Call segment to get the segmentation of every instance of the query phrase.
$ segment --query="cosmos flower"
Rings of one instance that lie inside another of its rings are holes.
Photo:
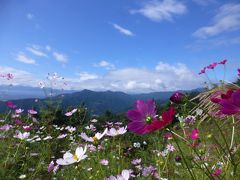
[[[17,107],[13,102],[9,101],[4,103],[6,104],[8,108],[13,109]]]
[[[171,144],[167,144],[166,149],[171,152],[173,152],[175,149],[173,145]]]
[[[107,128],[106,128],[103,133],[98,133],[100,132],[96,133],[93,137],[89,137],[85,134],[87,133],[82,133],[81,132],[80,137],[86,141],[91,142],[95,142],[99,140],[105,136],[108,130]]]
[[[180,92],[175,92],[170,98],[171,101],[177,104],[180,104],[182,101],[185,95],[184,93]]]
[[[208,67],[204,67],[198,74],[200,75],[205,73],[207,68]]]
[[[228,60],[224,59],[226,60],[223,60],[219,62],[218,63],[218,64],[225,65],[226,64]]]
[[[236,90],[228,90],[225,94],[220,92],[215,93],[211,98],[211,101],[214,103],[219,105],[220,106],[219,115],[223,114],[224,115],[232,115],[239,114],[240,112],[240,89]]]
[[[23,132],[25,133],[18,132],[15,136],[14,134],[14,138],[17,138],[22,140],[27,139],[30,135],[30,133],[28,132]]]
[[[175,111],[172,107],[167,111],[163,113],[162,118],[161,120],[158,119],[156,113],[156,106],[154,101],[152,100],[145,102],[142,100],[137,100],[136,103],[136,109],[127,111],[127,116],[130,121],[128,125],[128,129],[133,132],[140,135],[148,133],[153,131],[158,130],[163,128],[172,122],[172,119],[175,113]]]
[[[216,62],[213,63],[207,66],[207,69],[213,69],[219,64]]]
[[[100,165],[101,164],[105,166],[106,166],[110,163],[107,161],[109,160],[103,159],[100,161]]]
[[[6,131],[10,130],[13,126],[8,124],[4,124],[6,125],[0,126],[0,131]]]
[[[238,76],[240,76],[240,68],[238,68]]]
[[[20,108],[15,110],[16,114],[21,114],[24,110]]]
[[[196,128],[192,131],[191,135],[191,139],[194,140],[198,139],[199,134],[199,130]]]
[[[130,162],[134,165],[139,165],[141,162],[141,158],[139,159],[135,159]]]
[[[80,161],[86,158],[88,156],[86,155],[85,154],[87,150],[87,146],[85,146],[84,149],[81,147],[77,147],[76,151],[75,149],[75,154],[71,154],[70,152],[66,152],[63,156],[63,158],[57,159],[56,163],[59,165],[69,165]]]
[[[38,112],[32,109],[31,109],[27,111],[29,112],[28,113],[32,115],[36,115],[37,113]]]
[[[126,169],[122,171],[121,174],[117,175],[116,177],[114,176],[110,176],[109,178],[105,178],[105,180],[129,180],[130,176],[131,176],[132,170],[126,170]]]
[[[125,134],[127,131],[127,127],[122,127],[118,129],[112,128],[107,132],[108,137],[109,136],[115,136]]]
[[[222,171],[221,169],[217,169],[211,174],[213,177],[217,177],[221,175]]]
[[[68,117],[73,115],[77,110],[76,108],[71,111],[66,113],[65,112],[65,116],[69,116]]]

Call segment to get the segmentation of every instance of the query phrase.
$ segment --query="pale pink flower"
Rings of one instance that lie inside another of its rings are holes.
[[[68,117],[73,115],[77,110],[76,108],[71,111],[66,113],[65,112],[65,116],[69,116]]]
[[[104,159],[103,158],[100,162],[102,165],[107,166],[109,164],[108,160]]]
[[[28,113],[32,115],[36,115],[37,113],[38,112],[32,109],[31,109],[27,111],[29,112]]]

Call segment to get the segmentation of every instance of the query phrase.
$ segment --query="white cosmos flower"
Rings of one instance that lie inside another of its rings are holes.
[[[104,179],[107,180],[129,180],[130,176],[132,172],[131,170],[123,170],[120,175],[117,175],[117,177],[113,176],[109,176],[111,177]]]
[[[71,116],[78,110],[76,108],[71,111],[66,113],[65,112],[65,116]]]
[[[99,133],[99,132],[94,135],[96,136],[90,137],[89,137],[85,134],[87,133],[81,133],[80,137],[86,141],[93,142],[94,142],[101,139],[105,134],[106,136],[106,134],[108,130],[107,128],[106,128],[103,133]]]
[[[30,136],[30,132],[25,132],[23,133],[19,132],[15,135],[14,136],[14,137],[22,140],[26,139]]]
[[[75,154],[71,154],[70,152],[66,152],[63,156],[63,158],[57,159],[56,163],[59,165],[69,165],[80,161],[86,158],[88,156],[86,155],[85,154],[87,150],[87,146],[85,146],[84,149],[81,147],[77,147],[76,152],[75,150]]]
[[[112,128],[107,132],[108,137],[109,136],[115,136],[125,134],[127,131],[127,127],[122,127],[118,129]]]

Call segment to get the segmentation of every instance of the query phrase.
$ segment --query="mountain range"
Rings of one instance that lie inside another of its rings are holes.
[[[170,92],[157,92],[137,94],[128,94],[123,92],[119,92],[107,91],[99,92],[88,90],[83,90],[78,92],[72,91],[64,91],[64,95],[59,95],[62,93],[56,93],[52,100],[56,100],[61,99],[60,104],[64,111],[69,107],[75,107],[79,105],[84,103],[85,106],[90,110],[91,114],[101,115],[107,111],[110,111],[114,113],[121,113],[126,111],[134,106],[134,102],[138,99],[146,100],[150,99],[154,99],[162,104],[166,103],[173,92],[169,91]],[[10,100],[16,104],[19,108],[26,109],[30,109],[34,108],[39,109],[39,104],[47,99],[44,98],[44,93],[40,91],[42,89],[34,88],[33,87],[32,91],[30,87],[20,87],[18,91],[15,86],[15,94],[9,94],[7,100]],[[0,112],[6,112],[7,108],[4,101],[0,101]],[[36,103],[36,98],[39,98],[37,102]],[[199,89],[192,91],[200,91]],[[9,98],[12,97],[13,99]]]

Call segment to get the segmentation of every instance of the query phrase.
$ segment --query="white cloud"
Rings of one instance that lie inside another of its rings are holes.
[[[113,24],[113,27],[116,29],[121,33],[128,36],[134,36],[134,34],[129,30],[120,26],[117,24]]]
[[[27,13],[26,16],[28,20],[32,20],[34,17],[34,15],[30,13]]]
[[[215,0],[193,0],[193,2],[197,3],[197,4],[202,6],[206,6],[210,4],[217,3],[217,1]]]
[[[53,52],[53,56],[55,59],[56,60],[63,63],[67,63],[68,59],[66,55],[58,52]]]
[[[83,81],[96,79],[99,77],[95,74],[91,74],[86,72],[81,72],[83,73],[76,74],[80,76],[80,80]]]
[[[171,21],[173,20],[173,16],[177,15],[181,15],[186,13],[187,9],[187,7],[181,2],[177,0],[165,0],[161,1],[157,0],[153,0],[148,2],[140,9],[136,10],[131,10],[130,13],[133,14],[139,13],[140,14],[154,21],[162,21],[164,20]]]
[[[85,72],[77,74],[77,78],[71,78],[65,77],[64,80],[68,85],[63,89],[73,90],[77,90],[88,89],[98,91],[112,90],[113,91],[121,91],[129,93],[138,93],[149,92],[164,91],[187,90],[193,89],[203,86],[202,81],[197,75],[195,76],[185,65],[180,63],[171,65],[167,63],[159,62],[154,69],[131,68],[117,69],[112,70],[103,75],[98,75]],[[38,83],[41,81],[35,75],[28,72],[16,69],[9,67],[0,67],[0,72],[7,73],[11,73],[14,75],[14,79],[10,82],[17,85],[25,85],[38,87]],[[61,83],[60,83],[54,87],[61,89],[62,87]],[[0,83],[2,83],[3,79],[0,79]],[[10,83],[5,80],[5,83]]]
[[[20,52],[17,54],[16,60],[23,63],[28,64],[36,64],[36,61],[34,59],[27,57],[24,53]]]
[[[115,65],[111,63],[110,63],[107,61],[103,60],[93,66],[98,67],[102,67],[108,70],[115,69]]]
[[[230,3],[231,4],[226,4],[220,7],[217,13],[214,17],[212,21],[211,25],[202,27],[193,33],[194,36],[200,38],[205,38],[213,36],[226,32],[235,31],[240,29],[240,4],[236,4]]]
[[[37,48],[33,46],[34,47],[27,47],[26,50],[37,56],[42,57],[47,57],[47,55],[43,52],[40,50],[38,49],[40,48]]]

